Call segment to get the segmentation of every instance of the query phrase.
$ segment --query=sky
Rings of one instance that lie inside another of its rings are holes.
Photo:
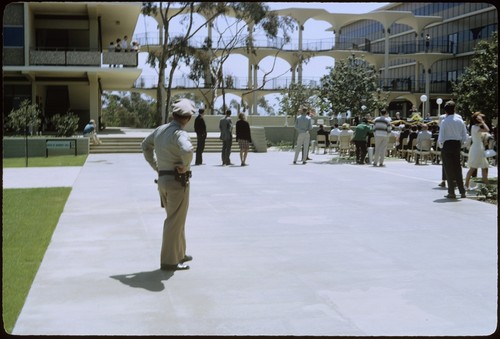
[[[380,8],[388,4],[388,2],[267,2],[271,9],[298,8],[320,8],[332,13],[349,13],[353,14],[366,13]],[[332,58],[326,57],[315,57],[313,61],[303,66],[303,76],[304,80],[318,81],[324,75],[328,73],[327,67],[333,66],[334,62]],[[306,22],[303,33],[303,43],[325,39],[333,39],[333,33],[325,30],[331,27],[328,23],[311,19]],[[238,55],[231,55],[225,64],[224,71],[225,75],[232,75],[241,79],[246,79],[248,75],[247,68],[248,61],[245,57]],[[152,32],[156,30],[156,23],[151,19],[145,19],[141,15],[134,34],[142,34],[146,31]],[[143,76],[146,78],[155,76],[156,71],[149,68],[145,63],[147,53],[140,53],[139,58],[139,67],[143,68]],[[287,72],[290,67],[288,63],[280,59],[278,59],[270,76],[274,75],[276,76]],[[273,66],[273,58],[269,57],[259,63],[259,73],[258,77],[260,77],[266,72],[271,70]],[[182,72],[187,74],[189,70],[187,68],[179,73],[176,73],[176,77],[181,77]],[[298,40],[298,34],[296,30],[293,34],[292,39]],[[284,77],[291,78],[291,73],[288,72]]]
[[[366,13],[384,6],[388,4],[387,2],[268,2],[268,5],[273,9],[296,8],[321,8],[332,13]],[[303,36],[304,43],[308,40],[333,39],[333,33],[325,30],[331,27],[328,23],[322,21],[308,20],[305,25]],[[314,65],[306,66],[305,70],[309,74],[320,77],[325,74],[324,69],[325,62],[331,64],[331,58],[324,57],[325,60],[319,60],[322,58],[316,58]],[[156,24],[152,24],[141,16],[134,34],[140,34],[146,31],[154,31]],[[242,67],[237,67],[230,71],[235,72]],[[297,31],[292,38],[298,39]],[[246,76],[246,68],[242,76]],[[146,59],[144,54],[142,59]],[[239,74],[234,75],[239,76]]]

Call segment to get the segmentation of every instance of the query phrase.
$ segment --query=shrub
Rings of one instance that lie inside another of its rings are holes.
[[[37,132],[41,124],[40,111],[36,104],[31,104],[29,100],[23,100],[19,108],[15,110],[12,110],[8,116],[7,127],[18,133],[22,134],[26,133],[28,128],[30,133]]]
[[[69,137],[74,135],[78,127],[79,117],[75,114],[71,112],[67,112],[69,113],[63,115],[57,114],[53,116],[52,120],[56,129],[57,136],[62,136]]]

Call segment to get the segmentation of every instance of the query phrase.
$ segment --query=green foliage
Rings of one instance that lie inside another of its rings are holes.
[[[56,129],[57,136],[61,136],[68,137],[75,135],[78,128],[79,118],[77,115],[71,112],[67,112],[69,113],[63,115],[57,114],[53,116],[52,120]]]
[[[453,86],[453,90],[458,112],[467,118],[477,111],[481,111],[486,116],[486,120],[489,121],[498,114],[498,35],[495,31],[489,40],[485,40],[479,41],[474,51],[474,55],[469,66],[458,80]]]
[[[19,108],[15,110],[12,110],[8,116],[8,120],[5,126],[21,134],[27,133],[29,130],[33,131],[37,131],[41,125],[41,121],[40,117],[41,113],[36,104],[31,104],[31,100],[23,100]]]
[[[129,95],[124,92],[114,92],[112,93],[104,93],[104,101],[103,116],[108,126],[130,127],[137,128],[153,128],[158,126],[160,118],[157,116],[157,112],[155,108],[156,104],[155,100],[149,100],[145,99],[138,93],[132,93]]]
[[[269,141],[267,142],[267,146],[270,147],[275,147],[280,151],[290,151],[294,149],[294,145],[293,143],[289,141],[284,141],[282,140],[276,143],[273,143]]]
[[[368,64],[363,58],[357,58],[354,54],[345,60],[337,60],[334,68],[329,66],[330,72],[321,78],[321,87],[320,98],[324,107],[329,113],[328,115],[335,115],[351,111],[352,116],[371,113],[386,106],[388,94],[383,94],[377,86],[378,76],[373,65]],[[362,110],[363,105],[366,109]]]
[[[4,328],[7,333],[12,333],[17,318],[22,308],[40,264],[42,260],[70,192],[71,188],[39,188],[35,189],[3,189],[3,196],[2,233],[3,237],[2,252],[2,296]]]
[[[274,107],[270,106],[268,101],[265,97],[261,97],[258,102],[258,106],[266,111],[267,115],[271,116],[275,116],[276,115]]]
[[[246,41],[249,47],[253,44],[247,30],[250,22],[255,25],[254,29],[263,31],[269,39],[280,37],[285,44],[290,38],[287,31],[292,31],[294,26],[291,18],[276,15],[271,12],[268,5],[263,2],[163,2],[143,3],[142,14],[154,14],[160,12],[164,29],[165,43],[160,49],[150,52],[147,64],[158,69],[158,86],[163,86],[167,64],[170,64],[170,72],[166,89],[166,99],[161,91],[156,92],[158,102],[165,103],[168,110],[171,100],[171,82],[175,71],[181,61],[190,67],[191,71],[188,77],[192,80],[197,81],[204,79],[205,86],[211,89],[205,95],[204,101],[209,113],[214,110],[214,101],[217,96],[217,90],[222,89],[223,105],[226,105],[223,79],[226,79],[223,69],[224,64],[233,49],[240,45],[242,41]],[[221,40],[215,45],[210,39],[206,39],[203,48],[195,49],[190,44],[191,38],[209,23],[213,24],[214,39],[224,35],[227,39]],[[182,34],[176,36],[172,35],[170,22],[174,19],[178,19],[182,15],[180,22],[183,26]],[[216,18],[221,15],[229,15],[232,19],[226,22],[230,27],[218,27]],[[207,21],[196,22],[192,19],[194,13],[200,13]],[[161,112],[162,107],[157,108],[163,122],[168,117],[165,112]],[[214,52],[209,48],[219,46],[218,52]],[[228,32],[233,33],[228,36]]]
[[[280,113],[293,116],[297,115],[301,107],[317,107],[317,103],[315,100],[317,94],[319,93],[317,88],[310,86],[305,85],[301,83],[292,83],[287,90],[281,93],[282,94],[281,99],[279,104],[280,108]]]
[[[478,187],[476,191],[476,195],[479,201],[498,202],[498,178],[496,177],[488,179],[488,184],[485,184],[482,182],[483,178],[473,178],[472,181],[477,183]]]

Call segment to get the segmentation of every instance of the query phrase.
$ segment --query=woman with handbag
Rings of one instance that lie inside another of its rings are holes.
[[[488,182],[488,173],[489,163],[485,154],[485,148],[482,141],[482,133],[488,132],[490,131],[484,120],[484,115],[480,112],[475,112],[471,117],[469,134],[470,133],[472,140],[471,148],[469,149],[467,166],[469,169],[466,175],[465,182],[465,187],[468,191],[470,188],[470,180],[474,172],[480,168],[482,171],[482,180],[486,185]]]

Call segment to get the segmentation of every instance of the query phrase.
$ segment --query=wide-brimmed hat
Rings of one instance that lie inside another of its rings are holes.
[[[350,127],[350,125],[346,123],[344,123],[341,128],[344,129],[349,129]]]
[[[186,98],[182,98],[182,99],[177,100],[173,103],[172,108],[173,106],[173,114],[177,115],[178,116],[192,116],[196,111],[195,105],[194,105],[193,101],[190,100]]]

